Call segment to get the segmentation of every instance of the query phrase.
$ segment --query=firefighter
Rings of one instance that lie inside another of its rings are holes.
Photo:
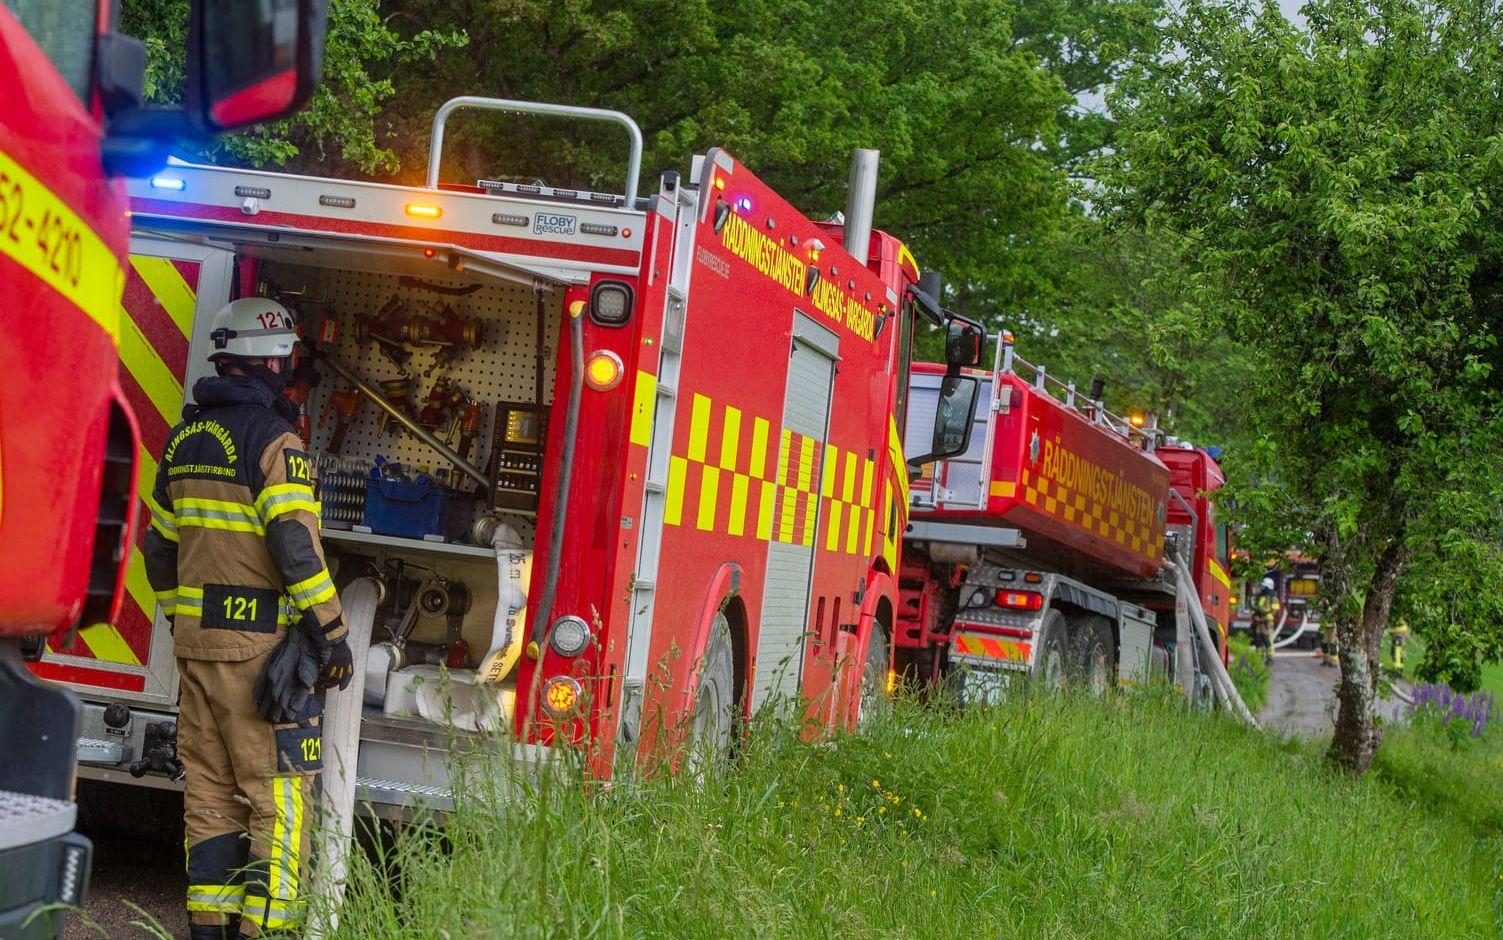
[[[1253,634],[1254,647],[1262,649],[1265,659],[1271,660],[1273,656],[1272,645],[1276,628],[1276,620],[1280,605],[1277,597],[1275,583],[1271,577],[1264,577],[1261,582],[1258,590],[1252,598]]]
[[[302,919],[301,891],[307,886],[315,778],[321,767],[320,690],[348,685],[353,671],[339,600],[324,562],[310,460],[291,424],[298,410],[282,395],[296,338],[292,318],[280,304],[262,298],[244,298],[227,304],[214,318],[209,359],[217,372],[194,385],[194,400],[169,436],[148,504],[151,525],[143,544],[147,573],[160,606],[172,625],[180,682],[178,753],[186,771],[185,814],[191,940],[257,935],[267,929],[297,929]]]
[[[1336,627],[1334,618],[1327,618],[1322,622],[1321,645],[1320,654],[1323,666],[1332,667],[1339,665],[1339,648],[1337,640]]]
[[[1403,669],[1403,655],[1405,643],[1410,631],[1406,621],[1399,619],[1388,628],[1394,670],[1402,675]]]

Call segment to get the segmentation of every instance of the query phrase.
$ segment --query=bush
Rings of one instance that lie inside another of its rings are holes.
[[[1249,638],[1238,635],[1228,638],[1228,647],[1231,659],[1229,670],[1233,683],[1250,711],[1255,714],[1267,703],[1270,680],[1268,663],[1262,654],[1253,647]]]

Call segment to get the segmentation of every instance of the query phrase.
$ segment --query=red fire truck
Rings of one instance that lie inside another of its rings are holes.
[[[619,112],[461,97],[437,113],[426,186],[401,186],[177,164],[131,186],[133,272],[123,308],[142,338],[126,368],[143,392],[138,412],[145,455],[155,455],[197,377],[205,373],[211,313],[236,294],[274,295],[298,313],[311,354],[295,384],[319,478],[326,552],[342,592],[376,581],[374,612],[347,614],[353,630],[373,633],[364,677],[357,796],[380,811],[419,800],[441,807],[450,800],[443,752],[467,733],[512,729],[521,761],[545,759],[563,739],[585,745],[596,773],[691,734],[712,750],[728,747],[736,715],[781,703],[817,727],[853,723],[863,694],[885,677],[908,484],[901,442],[907,357],[919,322],[943,326],[944,314],[916,285],[916,262],[896,238],[870,229],[876,153],[858,152],[845,224],[811,222],[723,149],[697,156],[687,177],[665,172],[651,196],[637,195],[641,135]],[[172,785],[171,735],[176,683],[169,633],[144,593],[136,625],[114,649],[60,648],[37,668],[72,685],[87,701],[80,773],[103,779]],[[631,144],[622,195],[552,187],[523,177],[440,184],[443,133],[452,114],[469,107],[612,123]]]
[[[0,770],[0,936],[49,936],[58,927],[58,915],[34,915],[46,903],[79,903],[87,884],[89,844],[72,831],[73,744],[79,721],[79,702],[67,691],[37,683],[20,663],[41,653],[43,642],[105,660],[129,647],[130,620],[121,607],[122,585],[139,579],[124,550],[134,535],[133,490],[138,483],[137,434],[131,414],[131,385],[116,380],[116,354],[127,354],[142,337],[117,316],[126,267],[127,205],[117,177],[160,161],[163,137],[204,135],[272,118],[299,106],[316,78],[323,14],[308,0],[290,17],[261,4],[192,4],[186,109],[142,109],[143,44],[114,32],[114,4],[103,0],[9,0],[0,7],[0,281],[1,373],[6,377],[0,397],[0,681],[0,738],[6,758]]]
[[[929,683],[947,682],[967,700],[987,701],[1003,692],[1011,676],[1029,675],[1057,684],[1076,680],[1098,691],[1115,684],[1170,680],[1194,695],[1212,692],[1210,644],[1223,659],[1230,590],[1223,538],[1209,497],[1225,480],[1210,454],[1114,415],[1103,407],[1099,389],[1088,397],[1015,354],[1010,333],[1000,335],[991,371],[915,366],[906,437],[909,452],[938,449],[946,443],[963,448],[959,455],[930,464],[913,487],[913,517],[906,534],[894,662],[896,674]],[[1191,605],[1197,603],[1215,637],[1193,642]]]

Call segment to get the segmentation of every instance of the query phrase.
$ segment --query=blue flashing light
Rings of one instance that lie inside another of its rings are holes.
[[[735,203],[736,208],[742,213],[746,213],[751,211],[753,203],[749,196],[743,195],[736,198]]]
[[[1212,445],[1205,448],[1208,455],[1214,460],[1220,460],[1224,449],[1218,445]]]

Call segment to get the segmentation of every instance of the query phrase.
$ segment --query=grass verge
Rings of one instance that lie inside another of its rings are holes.
[[[1189,936],[1498,937],[1503,868],[1495,783],[1464,804],[1449,791],[1411,789],[1436,753],[1399,747],[1381,774],[1357,782],[1334,774],[1316,757],[1219,718],[1188,714],[1176,700],[1145,696],[1098,702],[1025,697],[1001,708],[958,713],[900,703],[877,727],[816,746],[775,725],[756,728],[736,769],[701,784],[658,778],[592,794],[563,772],[525,779],[506,771],[475,775],[457,813],[441,824],[403,829],[373,857],[357,857],[337,936],[354,938],[562,936],[889,936],[1144,937]]]
[[[1250,711],[1256,715],[1268,700],[1270,678],[1267,660],[1252,646],[1250,638],[1241,634],[1228,637],[1228,649],[1231,659],[1229,673],[1235,687]]]

